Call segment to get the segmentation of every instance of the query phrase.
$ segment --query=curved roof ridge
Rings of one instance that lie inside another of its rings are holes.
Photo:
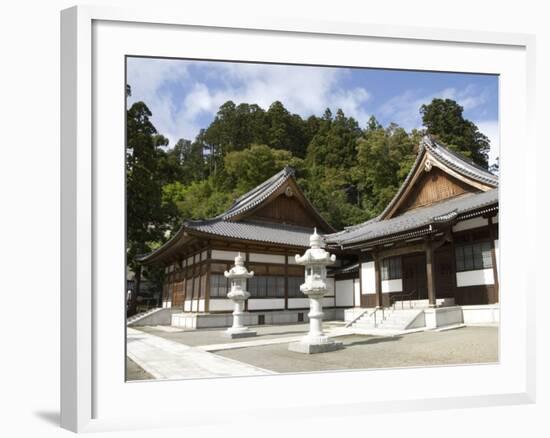
[[[482,182],[492,184],[490,185],[498,186],[498,177],[489,171],[461,154],[451,150],[451,149],[436,141],[433,137],[426,135],[422,141],[428,149],[446,164],[452,168]]]
[[[473,194],[463,194],[429,206],[420,207],[384,221],[365,223],[344,235],[337,233],[327,236],[327,242],[333,244],[344,245],[403,232],[432,224],[451,221],[455,219],[459,216],[492,205],[498,205],[498,187],[487,191]]]
[[[229,208],[228,210],[213,218],[214,219],[228,219],[249,209],[261,202],[269,196],[283,184],[287,179],[295,174],[295,170],[287,164],[283,169],[256,187],[237,198]]]

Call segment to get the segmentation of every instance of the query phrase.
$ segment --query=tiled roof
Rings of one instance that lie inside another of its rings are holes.
[[[334,269],[329,272],[330,276],[341,275],[357,272],[359,271],[359,263],[356,263],[351,265],[340,268]]]
[[[248,221],[244,218],[238,217],[243,213],[253,209],[263,202],[279,189],[288,179],[293,177],[295,172],[289,165],[255,188],[236,199],[227,211],[213,218],[201,220],[194,220],[186,221],[174,236],[160,247],[151,253],[138,258],[139,261],[147,262],[161,258],[163,252],[176,250],[182,244],[184,237],[188,234],[199,233],[258,242],[280,244],[303,247],[309,246],[309,236],[313,233],[313,228],[307,228],[293,225],[252,221]],[[328,230],[333,230],[316,211],[304,196],[304,202],[311,207],[312,212],[318,217],[319,223]]]
[[[498,177],[460,154],[454,152],[440,144],[431,137],[429,136],[424,136],[422,143],[422,147],[424,147],[451,168],[480,182],[496,187],[498,186]]]
[[[328,244],[348,246],[360,242],[365,242],[379,240],[391,236],[425,227],[427,229],[431,226],[461,218],[466,218],[468,214],[491,207],[498,208],[498,189],[491,190],[474,194],[466,194],[431,205],[410,210],[401,215],[385,220],[374,219],[360,225],[348,228],[340,232],[324,236]]]
[[[189,230],[230,238],[242,239],[251,241],[271,243],[305,247],[309,247],[309,238],[314,229],[284,224],[267,223],[246,221],[235,222],[222,220],[205,220],[203,221],[189,221],[184,226]]]
[[[285,168],[250,191],[244,194],[235,200],[228,210],[214,218],[226,220],[249,210],[256,206],[267,198],[272,194],[286,181],[291,177],[294,176],[294,169],[289,166],[285,166]]]
[[[453,152],[439,143],[430,136],[427,135],[422,138],[416,160],[400,188],[389,203],[376,220],[385,217],[402,195],[411,182],[426,152],[430,152],[435,159],[439,160],[450,168],[474,180],[494,188],[498,187],[498,177],[459,154]]]

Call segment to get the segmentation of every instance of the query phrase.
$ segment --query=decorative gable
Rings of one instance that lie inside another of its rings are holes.
[[[415,208],[427,206],[437,202],[441,201],[468,193],[476,193],[482,190],[456,178],[437,167],[433,167],[430,171],[423,173],[415,183],[414,187],[402,201],[400,206],[396,211],[395,215],[399,215],[407,211]]]
[[[412,209],[431,205],[467,193],[473,193],[484,192],[498,187],[498,178],[486,170],[470,162],[465,158],[451,151],[434,141],[429,137],[425,137],[416,160],[412,168],[400,189],[377,220],[389,219]]]

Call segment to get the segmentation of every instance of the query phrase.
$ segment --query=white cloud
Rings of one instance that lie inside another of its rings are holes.
[[[294,66],[235,63],[213,63],[200,70],[204,77],[197,79],[197,75],[190,75],[184,62],[146,59],[133,59],[128,68],[128,81],[136,92],[130,101],[144,100],[153,112],[153,121],[159,132],[167,136],[172,144],[180,138],[193,139],[202,127],[198,119],[205,116],[213,118],[219,107],[228,100],[232,100],[236,103],[255,103],[265,109],[276,100],[281,101],[290,112],[299,114],[305,117],[322,112],[326,107],[330,107],[333,112],[340,108],[349,116],[355,117],[363,127],[369,116],[364,106],[371,96],[365,88],[343,89],[340,84],[348,71],[332,68],[298,67]],[[186,81],[186,86],[189,90],[181,102],[175,102],[167,83],[175,84],[179,81]]]
[[[379,114],[394,121],[404,128],[408,130],[421,127],[422,123],[421,116],[419,110],[421,105],[430,103],[434,98],[449,99],[455,100],[463,107],[465,111],[469,111],[478,108],[488,101],[487,90],[480,90],[472,84],[463,89],[447,88],[428,94],[422,94],[415,90],[408,90],[401,94],[390,99],[380,106],[378,110]]]

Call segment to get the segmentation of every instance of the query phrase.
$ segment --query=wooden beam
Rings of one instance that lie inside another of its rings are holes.
[[[383,308],[383,302],[381,282],[381,274],[380,263],[381,259],[377,254],[373,254],[374,261],[375,265],[375,281],[376,303],[376,308]]]
[[[432,241],[428,241],[425,246],[426,258],[426,265],[427,285],[429,305],[430,308],[436,307],[436,298],[435,283],[434,250],[434,246]]]
[[[205,313],[209,313],[210,297],[210,265],[211,253],[209,248],[206,249],[207,253],[206,259],[204,262],[206,266],[206,280],[205,303]]]
[[[285,310],[288,310],[288,258],[288,254],[286,254],[285,257],[285,264],[284,273],[285,277],[284,282],[284,306]]]
[[[495,291],[496,302],[499,302],[499,285],[497,261],[496,256],[495,241],[494,230],[493,226],[492,217],[488,217],[489,233],[490,237],[491,249],[491,254],[493,270],[494,285]]]

